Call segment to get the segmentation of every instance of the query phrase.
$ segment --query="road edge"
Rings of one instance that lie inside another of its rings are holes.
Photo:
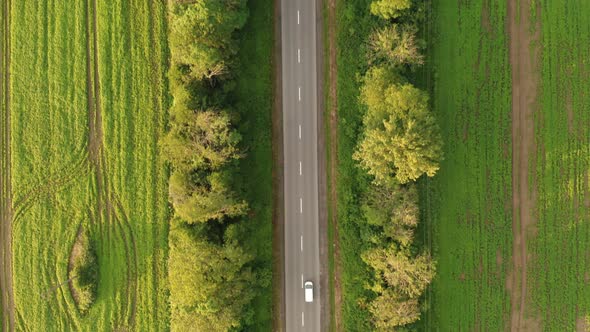
[[[329,279],[330,274],[329,267],[328,226],[327,201],[327,170],[325,128],[325,122],[324,69],[324,44],[323,27],[324,21],[323,16],[324,0],[315,0],[316,10],[316,20],[315,24],[316,42],[316,49],[317,91],[317,112],[318,162],[318,203],[320,270],[320,299],[321,297],[320,309],[321,331],[328,331],[330,326],[330,302]]]
[[[274,0],[273,31],[273,56],[271,60],[273,71],[273,89],[272,93],[273,97],[273,108],[271,118],[272,126],[271,130],[272,142],[272,156],[273,162],[272,169],[273,205],[272,209],[273,235],[273,273],[272,282],[273,286],[272,323],[272,327],[273,331],[286,331],[285,306],[285,296],[284,235],[284,185],[283,162],[284,154],[283,150],[282,107],[282,53],[281,49],[282,45],[281,36],[281,0]]]

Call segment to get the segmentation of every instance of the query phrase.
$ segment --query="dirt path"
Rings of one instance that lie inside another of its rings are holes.
[[[11,138],[10,127],[11,123],[10,106],[10,49],[11,45],[10,36],[10,16],[11,0],[4,0],[2,11],[2,20],[4,24],[0,51],[1,71],[1,96],[2,100],[0,109],[2,116],[0,129],[2,132],[0,139],[1,168],[0,175],[0,243],[0,285],[2,308],[2,331],[14,331],[15,324],[14,309],[14,301],[12,271],[12,223],[13,219],[12,200],[11,173]]]
[[[338,109],[337,88],[337,59],[336,36],[336,4],[337,0],[328,0],[327,15],[328,32],[327,36],[328,42],[328,62],[329,67],[328,74],[330,104],[328,105],[329,117],[330,152],[329,159],[329,177],[330,181],[329,186],[330,190],[329,197],[329,207],[332,213],[330,221],[333,229],[333,247],[334,273],[332,282],[334,286],[334,320],[332,328],[338,331],[342,331],[341,307],[342,299],[342,293],[340,279],[340,270],[341,272],[337,212],[337,188],[338,142],[337,137],[338,125],[338,121],[337,113]]]
[[[527,251],[526,240],[534,228],[535,220],[533,214],[536,187],[535,183],[529,184],[529,170],[534,168],[535,151],[534,140],[534,121],[533,114],[537,106],[537,92],[540,79],[537,68],[539,60],[539,51],[533,47],[533,43],[539,40],[540,22],[536,22],[536,33],[531,33],[530,11],[531,5],[531,0],[508,0],[508,31],[510,39],[510,62],[512,70],[512,173],[513,207],[513,270],[508,281],[512,305],[510,326],[512,331],[534,331],[539,328],[534,320],[529,318],[529,313],[527,309]]]

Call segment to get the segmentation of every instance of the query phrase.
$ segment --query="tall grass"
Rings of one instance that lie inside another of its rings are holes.
[[[362,118],[365,108],[359,103],[360,77],[367,70],[367,62],[365,56],[366,41],[377,21],[376,17],[371,17],[369,9],[370,0],[337,1],[337,49],[338,77],[337,82],[338,114],[338,169],[337,190],[338,200],[337,204],[338,232],[341,258],[342,316],[343,329],[349,331],[367,331],[371,329],[369,312],[361,306],[360,300],[372,295],[363,287],[373,279],[369,267],[360,259],[360,253],[364,251],[364,243],[360,237],[360,228],[366,226],[360,208],[360,197],[368,188],[370,180],[356,165],[352,158],[362,127]]]

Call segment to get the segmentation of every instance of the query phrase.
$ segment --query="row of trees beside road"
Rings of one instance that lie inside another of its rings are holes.
[[[438,125],[430,110],[428,93],[414,86],[408,79],[416,68],[425,62],[422,53],[425,43],[418,38],[416,22],[420,22],[423,10],[413,0],[374,0],[370,6],[371,13],[383,19],[367,40],[367,61],[369,66],[362,80],[360,99],[365,108],[362,133],[353,157],[372,179],[372,185],[365,191],[361,208],[367,227],[361,228],[361,236],[368,249],[361,253],[361,259],[372,269],[373,281],[366,286],[375,296],[366,300],[366,306],[371,314],[374,327],[380,331],[391,331],[415,322],[419,319],[423,307],[420,303],[425,291],[435,276],[436,265],[428,252],[415,243],[414,234],[419,221],[418,195],[415,182],[424,175],[431,177],[438,171],[442,155],[442,140]]]
[[[234,82],[235,57],[238,51],[236,32],[244,26],[248,17],[247,0],[207,0],[192,2],[174,0],[169,3],[169,35],[171,58],[169,77],[173,102],[169,112],[169,132],[160,140],[161,148],[170,164],[169,195],[174,211],[169,237],[169,267],[171,326],[172,331],[219,331],[238,330],[253,322],[253,310],[251,304],[258,286],[270,281],[258,274],[252,264],[254,257],[244,249],[240,241],[238,225],[249,210],[248,202],[234,186],[239,159],[245,155],[245,149],[241,144],[242,138],[235,126],[237,115],[232,109],[231,98]]]

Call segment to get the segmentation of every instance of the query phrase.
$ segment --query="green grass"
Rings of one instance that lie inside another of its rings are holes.
[[[430,241],[437,261],[437,275],[429,294],[430,310],[422,319],[425,329],[447,331],[474,330],[500,331],[508,327],[510,311],[510,298],[506,286],[507,272],[511,267],[512,229],[511,186],[511,85],[507,37],[505,29],[506,7],[504,2],[458,2],[445,0],[432,3],[433,32],[430,36],[428,64],[434,72],[434,86],[432,98],[433,110],[437,117],[443,134],[445,158],[436,177],[422,183],[423,220],[431,235]]]
[[[249,14],[248,21],[239,34],[239,47],[236,89],[231,102],[239,118],[235,123],[243,137],[243,147],[245,147],[246,157],[240,161],[238,172],[234,176],[251,210],[248,216],[238,224],[242,232],[240,238],[245,249],[255,256],[254,265],[260,276],[260,288],[252,304],[254,311],[253,325],[247,326],[247,330],[258,331],[270,331],[272,326],[272,289],[271,285],[272,267],[272,183],[271,118],[273,101],[272,96],[273,19],[274,11],[273,3],[265,0],[248,0]]]
[[[347,331],[370,331],[370,314],[360,306],[359,300],[371,295],[363,286],[372,279],[368,267],[361,259],[359,253],[363,251],[363,242],[360,238],[360,228],[364,226],[360,209],[359,199],[368,186],[369,180],[351,158],[362,127],[362,117],[364,110],[359,101],[358,96],[360,88],[359,76],[366,72],[365,42],[377,20],[369,14],[369,0],[358,0],[354,1],[337,1],[337,50],[338,76],[337,81],[338,97],[338,177],[337,182],[338,208],[337,215],[342,272],[341,277],[342,297],[342,319],[343,329]]]
[[[531,178],[536,179],[538,196],[536,204],[537,234],[527,242],[532,256],[528,277],[533,305],[532,316],[538,318],[546,331],[563,331],[575,329],[577,320],[582,320],[590,314],[590,291],[587,286],[590,281],[590,259],[589,253],[590,227],[590,196],[588,183],[590,176],[590,114],[587,109],[590,102],[590,63],[588,58],[590,34],[590,3],[583,1],[554,2],[548,1],[536,1],[541,5],[540,17],[542,56],[541,62],[540,107],[535,115],[535,128],[537,148],[536,168],[531,170]]]
[[[330,331],[336,331],[336,316],[335,297],[335,284],[334,284],[336,261],[334,248],[336,239],[336,235],[332,219],[336,212],[332,207],[331,200],[334,199],[331,195],[332,189],[332,175],[331,170],[332,166],[330,157],[332,153],[331,145],[332,143],[330,133],[330,114],[332,106],[336,101],[331,98],[330,89],[335,82],[331,82],[329,79],[330,64],[328,22],[328,1],[324,0],[322,5],[323,33],[323,45],[324,51],[323,62],[324,66],[323,71],[323,88],[325,104],[323,117],[324,125],[325,154],[326,162],[327,203],[327,219],[328,225],[327,229],[328,253],[328,283],[329,307]]]
[[[94,59],[93,32],[87,40],[87,9],[85,1],[67,2],[49,0],[41,3],[13,2],[13,38],[22,42],[12,44],[13,92],[12,161],[16,216],[14,223],[14,278],[17,330],[28,330],[43,327],[47,330],[109,331],[121,327],[139,330],[166,330],[168,326],[166,271],[168,214],[166,172],[156,141],[164,129],[168,97],[165,76],[167,58],[165,8],[161,2],[130,1],[99,1],[97,11],[98,59]],[[91,229],[90,235],[96,242],[99,265],[98,296],[87,316],[83,317],[77,312],[67,286],[57,287],[66,280],[68,259],[79,223]],[[89,140],[86,71],[87,60],[98,66],[99,78],[92,76],[92,84],[99,83],[104,137],[100,156],[104,180],[99,193],[94,166],[87,157]],[[91,58],[86,57],[87,41],[91,46]]]

